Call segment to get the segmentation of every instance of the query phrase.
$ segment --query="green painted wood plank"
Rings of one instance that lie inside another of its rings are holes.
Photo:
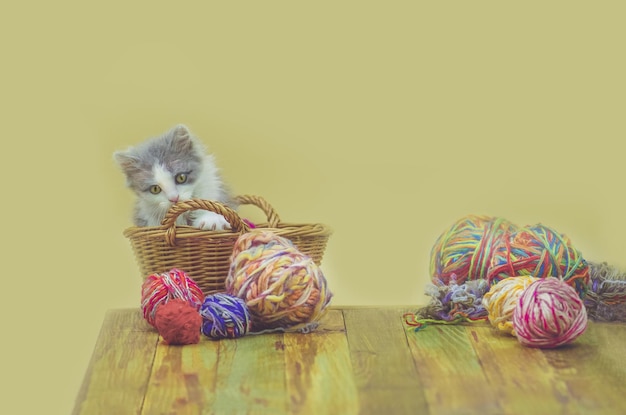
[[[408,342],[426,398],[430,413],[435,414],[467,414],[471,413],[492,414],[501,414],[502,410],[496,397],[494,397],[491,385],[483,373],[481,364],[471,344],[467,327],[459,325],[438,325],[432,324],[416,332],[412,330],[406,331]],[[473,329],[480,331],[477,326]],[[487,326],[482,330],[488,330]]]
[[[287,333],[284,337],[284,345],[286,365],[286,378],[290,407],[289,412],[293,414],[335,414],[349,415],[358,413],[358,393],[353,374],[348,343],[345,333],[343,315],[340,310],[329,310],[321,321],[317,330],[309,334]]]
[[[393,308],[376,309],[372,308],[351,308],[344,310],[344,316],[351,359],[358,390],[361,414],[423,414],[428,412],[424,390],[425,384],[418,376],[411,354],[408,348],[402,318],[404,310]]]
[[[158,345],[152,372],[146,393],[142,414],[146,415],[161,414],[170,414],[183,415],[200,414],[208,408],[212,408],[215,401],[215,396],[219,343],[205,338],[198,344],[182,346],[169,346],[160,341]]]
[[[260,335],[248,335],[242,338],[220,341],[214,404],[212,410],[204,413],[219,414],[282,414],[287,412],[288,403],[285,376],[285,360],[282,334],[264,334]]]

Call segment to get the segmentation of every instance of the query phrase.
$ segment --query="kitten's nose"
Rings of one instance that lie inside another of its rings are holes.
[[[174,203],[178,202],[179,198],[179,195],[175,195],[177,196],[173,196],[169,198],[169,201],[173,203]]]

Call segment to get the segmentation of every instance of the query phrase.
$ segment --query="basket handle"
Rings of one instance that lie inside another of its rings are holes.
[[[253,205],[258,207],[265,213],[269,226],[273,228],[276,228],[280,222],[280,219],[274,208],[263,198],[259,196],[247,195],[240,195],[235,197],[235,201],[240,204],[247,205]]]
[[[161,225],[167,227],[165,235],[166,240],[169,246],[174,246],[176,239],[176,220],[183,213],[194,210],[207,210],[222,215],[231,226],[232,232],[240,232],[244,233],[249,231],[249,227],[239,216],[234,210],[220,203],[201,199],[191,199],[186,201],[178,202],[171,206],[164,218]]]

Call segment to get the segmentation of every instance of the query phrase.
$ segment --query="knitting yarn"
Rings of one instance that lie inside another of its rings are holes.
[[[423,322],[432,321],[450,322],[461,321],[479,321],[487,318],[487,313],[482,304],[482,298],[489,288],[486,277],[493,253],[493,247],[515,230],[516,226],[505,219],[479,215],[468,215],[458,220],[447,230],[440,235],[431,249],[430,258],[430,268],[431,282],[426,289],[426,295],[431,297],[429,305],[417,311],[415,315],[416,326],[421,327]]]
[[[548,226],[538,224],[519,229],[508,238],[503,238],[495,244],[492,262],[486,275],[491,286],[504,278],[528,275],[539,278],[555,277],[561,279],[574,288],[582,299],[588,289],[589,277],[589,267],[579,251],[573,247],[571,241],[564,235],[560,234]]]
[[[485,279],[490,265],[494,247],[510,233],[517,229],[514,225],[505,219],[478,215],[468,215],[458,220],[446,231],[440,235],[431,249],[430,262],[430,275],[434,284],[447,285],[452,281],[458,284],[462,284],[467,280]]]
[[[175,268],[167,273],[157,274],[152,274],[145,279],[142,285],[141,307],[143,312],[144,317],[150,325],[155,326],[155,318],[158,307],[168,302],[173,299],[181,299],[187,302],[198,310],[204,299],[204,295],[202,291],[198,286],[184,271]]]
[[[615,266],[610,265],[605,262],[600,263],[596,262],[589,262],[590,272],[590,280],[589,289],[584,299],[584,302],[589,318],[600,321],[626,321],[626,274]]]
[[[470,280],[462,284],[456,284],[454,281],[447,285],[441,283],[437,284],[427,284],[425,294],[431,297],[430,303],[426,306],[419,309],[411,319],[407,320],[407,324],[418,327],[430,322],[452,323],[458,321],[476,321],[485,320],[487,315],[486,311],[482,303],[482,299],[484,295],[489,289],[487,281],[483,279],[477,280]]]
[[[326,280],[321,270],[308,255],[301,252],[288,240],[269,231],[257,229],[239,237],[234,247],[229,272],[225,282],[226,293],[243,299],[250,312],[253,331],[277,330],[306,332],[315,328],[319,319],[323,314],[332,297],[332,293],[328,290]]]
[[[541,348],[554,348],[571,342],[585,331],[587,324],[587,314],[583,302],[574,288],[559,278],[549,277],[533,282],[520,296],[513,313],[513,325],[516,337],[521,344],[525,346]]]
[[[155,312],[154,325],[161,336],[167,344],[174,345],[185,345],[198,343],[200,339],[200,331],[202,323],[202,319],[196,307],[192,305],[186,300],[178,298],[174,298],[158,307]]]
[[[589,268],[579,251],[574,248],[568,238],[541,224],[520,228],[505,219],[489,216],[469,215],[458,220],[437,239],[431,250],[430,263],[431,282],[426,289],[426,294],[431,297],[430,303],[415,313],[414,320],[421,325],[425,322],[451,323],[458,321],[471,322],[489,318],[486,306],[494,301],[494,297],[483,304],[483,296],[498,282],[510,277],[529,276],[538,278],[557,277],[574,287],[582,299],[588,288]],[[498,321],[497,325],[510,319],[510,304],[498,312],[499,300],[493,304],[493,319]],[[510,325],[506,324],[501,328],[506,331],[510,330]],[[504,321],[495,316],[504,316]]]
[[[515,308],[521,295],[529,285],[538,280],[537,278],[530,276],[522,276],[514,278],[507,278],[500,281],[496,284],[483,296],[482,303],[487,311],[488,319],[492,326],[501,332],[515,335],[512,319]]]
[[[217,293],[206,297],[200,309],[200,315],[202,318],[202,333],[212,339],[233,338],[237,338],[245,335],[251,329],[251,321],[248,309],[244,301],[237,297],[222,293]]]

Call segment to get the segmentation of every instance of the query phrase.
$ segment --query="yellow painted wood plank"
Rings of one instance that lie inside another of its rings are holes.
[[[626,363],[624,353],[624,347],[626,343],[626,325],[621,324],[601,323],[590,322],[587,331],[573,343],[561,348],[543,351],[552,374],[568,393],[563,392],[564,404],[572,413],[589,414],[626,414]]]
[[[391,308],[378,309],[370,308],[353,308],[344,310],[344,316],[351,359],[358,390],[361,414],[423,414],[428,413],[424,391],[425,383],[418,375],[410,352],[407,347],[407,340],[402,320],[404,310]]]
[[[73,414],[95,415],[126,414],[137,414],[141,410],[159,335],[149,327],[141,317],[139,310],[112,310],[106,314],[93,354],[74,408]]]
[[[329,310],[321,321],[317,330],[309,334],[289,333],[284,334],[284,343],[286,370],[287,391],[289,395],[290,413],[295,414],[336,414],[349,415],[358,413],[358,393],[353,374],[348,343],[345,333],[343,315],[340,310]]]
[[[288,412],[288,401],[285,380],[285,362],[283,342],[283,334],[273,334],[248,335],[239,339],[223,340],[219,342],[219,351],[217,371],[217,379],[215,387],[215,400],[212,409],[202,413],[219,414],[283,414]]]
[[[561,413],[574,414],[579,412],[565,383],[554,372],[540,349],[530,348],[520,345],[515,337],[499,333],[490,327],[478,326],[467,326],[466,330],[488,383],[488,394],[483,395],[498,403],[498,411],[502,414],[518,414],[522,413],[537,414],[550,414]]]
[[[470,341],[466,327],[459,325],[438,325],[432,324],[419,331],[406,331],[408,342],[431,414],[467,414],[471,413],[492,414],[502,414],[502,408],[494,395],[490,384],[484,374],[480,363]],[[479,333],[481,337],[489,330],[489,326],[472,326],[475,331]]]
[[[146,415],[159,414],[174,414],[178,415],[199,414],[212,407],[215,400],[215,390],[217,369],[219,342],[203,339],[199,344],[180,346],[169,346],[160,341],[157,348],[152,372],[146,393],[142,414]]]

